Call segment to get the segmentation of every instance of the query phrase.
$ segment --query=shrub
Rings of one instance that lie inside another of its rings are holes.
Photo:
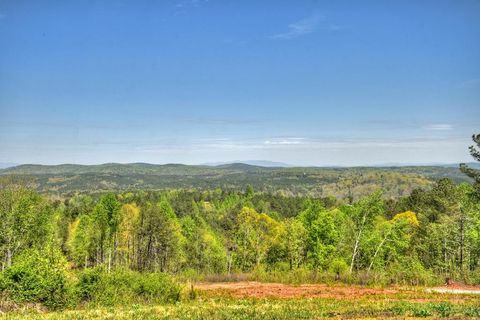
[[[333,259],[329,266],[329,271],[339,276],[344,276],[347,274],[348,270],[348,266],[346,262],[342,259],[336,258],[334,259]]]
[[[449,317],[453,312],[453,308],[452,304],[445,302],[441,302],[443,303],[433,304],[432,305],[432,309],[436,311],[441,317]]]
[[[110,306],[123,304],[140,303],[155,303],[174,302],[180,299],[181,288],[171,277],[163,273],[140,273],[123,269],[119,269],[108,273],[103,268],[97,267],[98,268],[85,269],[79,276],[79,280],[77,286],[77,291],[81,299],[86,302],[90,302],[96,305],[103,305]]]
[[[144,298],[148,302],[174,302],[179,301],[181,289],[179,285],[171,279],[171,277],[166,274],[162,273],[149,273],[141,275],[137,273],[138,286],[135,286],[136,294]]]
[[[93,268],[88,268],[83,270],[80,274],[78,282],[76,288],[77,294],[81,300],[87,301],[92,299],[100,283],[103,271],[101,267],[95,267]]]
[[[51,309],[59,309],[64,307],[71,302],[73,297],[71,287],[67,277],[65,260],[61,254],[56,252],[52,253],[41,252],[37,250],[27,250],[15,259],[13,265],[5,270],[2,274],[0,282],[0,290],[4,292],[9,298],[17,302],[27,302],[40,303]]]
[[[390,282],[395,283],[410,285],[428,285],[437,284],[437,280],[430,271],[426,270],[420,262],[416,259],[404,259],[404,261],[392,264],[388,271],[390,279]]]
[[[422,318],[431,317],[433,315],[431,311],[427,309],[423,309],[421,308],[419,309],[414,309],[413,312],[413,316],[416,317]]]

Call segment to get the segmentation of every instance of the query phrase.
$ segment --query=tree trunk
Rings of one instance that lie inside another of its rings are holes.
[[[372,258],[371,262],[367,270],[367,274],[369,273],[372,267],[376,257],[380,250],[383,245],[387,239],[388,235],[386,235],[382,240],[380,244],[377,247],[373,257]]]
[[[111,247],[110,249],[109,247],[108,256],[108,273],[110,273],[111,269],[112,252],[112,251]]]
[[[6,264],[7,268],[11,266],[12,262],[12,252],[10,248],[7,249]]]
[[[354,262],[358,251],[358,247],[361,234],[361,230],[356,238],[354,249],[352,256],[352,258],[350,266],[350,273],[352,273],[353,269]]]
[[[464,251],[464,216],[461,212],[460,227],[460,270],[462,275],[463,275],[464,268],[463,270]]]
[[[356,256],[358,253],[359,244],[363,230],[365,223],[366,217],[365,213],[363,216],[361,225],[357,236],[355,240],[355,244],[350,267],[350,274],[353,272],[353,268]]]
[[[231,251],[228,255],[227,259],[227,263],[228,275],[232,274],[231,273],[232,257]]]

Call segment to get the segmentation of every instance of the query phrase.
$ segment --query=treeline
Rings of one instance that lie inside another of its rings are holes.
[[[436,276],[457,278],[472,282],[480,282],[480,204],[477,191],[472,185],[464,184],[457,185],[447,179],[439,180],[430,191],[416,190],[409,196],[396,200],[384,200],[380,190],[351,204],[330,198],[324,199],[286,197],[268,194],[256,194],[251,187],[242,193],[225,192],[218,190],[205,192],[180,190],[165,192],[129,192],[118,194],[106,194],[97,199],[82,193],[66,200],[53,202],[29,188],[5,178],[0,188],[0,255],[2,270],[9,269],[21,253],[32,248],[57,250],[67,259],[74,270],[102,266],[108,271],[120,268],[143,272],[165,272],[176,274],[187,272],[206,275],[239,273],[257,271],[287,271],[299,269],[329,272],[340,278],[355,274],[382,274],[391,281],[410,281],[414,283]]]
[[[189,190],[120,192],[99,195],[79,194],[60,200],[53,200],[36,192],[27,178],[8,176],[0,177],[0,300],[39,302],[51,308],[56,308],[86,302],[111,304],[141,302],[177,301],[181,291],[172,277],[232,277],[239,274],[248,274],[262,280],[289,281],[315,281],[332,280],[361,283],[393,284],[427,284],[444,282],[445,278],[480,284],[480,171],[462,165],[460,170],[474,180],[474,184],[457,184],[448,179],[438,180],[430,190],[416,189],[406,197],[385,199],[380,189],[356,200],[335,198],[293,197],[257,192],[249,185],[243,193],[218,189],[209,191]],[[471,155],[480,162],[480,153],[472,146]],[[480,147],[480,134],[473,139]]]
[[[257,193],[250,187],[244,192],[178,190],[165,192],[129,192],[96,196],[79,194],[62,201],[49,199],[12,177],[2,177],[0,184],[0,296],[15,301],[39,302],[53,309],[85,302],[111,304],[175,301],[179,299],[180,289],[167,274],[176,277],[231,277],[246,273],[255,279],[275,281],[314,281],[337,280],[349,282],[386,284],[393,283],[421,284],[438,283],[449,277],[471,283],[480,283],[480,192],[474,186],[467,184],[457,185],[447,179],[439,180],[430,191],[418,189],[408,196],[397,200],[385,200],[379,190],[351,204],[331,198],[321,199],[294,197]]]
[[[176,273],[189,270],[202,274],[216,274],[250,272],[260,269],[286,271],[300,268],[332,272],[343,276],[355,272],[386,272],[395,279],[403,276],[408,279],[415,279],[427,274],[464,278],[473,277],[478,281],[480,269],[480,207],[474,188],[468,184],[456,185],[448,180],[441,180],[429,191],[417,190],[407,197],[397,200],[385,201],[378,191],[352,204],[338,203],[333,199],[291,198],[264,194],[255,194],[251,187],[243,193],[176,191],[152,193],[144,192],[103,195],[96,203],[87,195],[78,195],[57,206],[62,249],[77,269],[104,264],[108,269],[122,267],[140,271],[156,271]]]

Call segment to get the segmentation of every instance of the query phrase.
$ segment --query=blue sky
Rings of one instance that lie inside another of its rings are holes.
[[[0,162],[56,164],[62,163],[146,162],[195,164],[209,162],[260,159],[303,165],[357,165],[470,161],[467,149],[472,134],[480,131],[480,1],[262,1],[192,0],[158,1],[39,1],[0,0]]]

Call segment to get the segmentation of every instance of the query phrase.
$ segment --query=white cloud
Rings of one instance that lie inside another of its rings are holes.
[[[303,144],[305,139],[306,138],[275,138],[273,139],[266,140],[265,139],[264,144],[269,145],[296,145]]]
[[[453,126],[450,124],[430,124],[425,127],[426,130],[439,131],[448,131],[453,130]]]
[[[288,25],[288,32],[276,34],[270,37],[273,39],[290,39],[294,38],[315,32],[318,28],[321,21],[324,20],[324,16],[316,15],[310,17],[302,19],[296,22],[292,23]]]
[[[179,8],[194,7],[198,7],[202,5],[203,4],[208,2],[208,0],[185,0],[187,1],[182,1],[176,4],[176,7]]]

